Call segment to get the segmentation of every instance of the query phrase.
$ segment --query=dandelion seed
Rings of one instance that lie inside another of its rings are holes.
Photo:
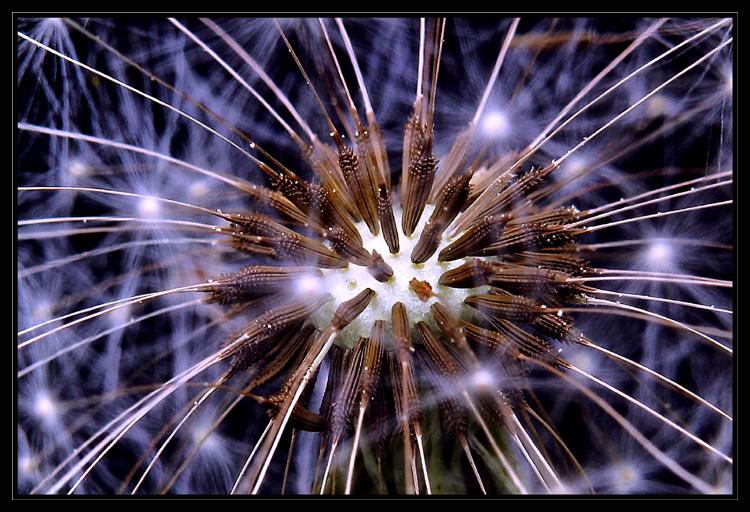
[[[625,18],[615,26],[596,19],[490,18],[213,20],[209,19],[19,19],[18,44],[19,271],[17,364],[20,493],[163,493],[342,494],[732,492],[732,203],[732,19]]]

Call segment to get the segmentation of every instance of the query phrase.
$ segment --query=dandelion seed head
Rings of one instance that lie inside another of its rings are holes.
[[[541,492],[566,493],[732,492],[732,465],[720,456],[732,452],[732,420],[657,379],[672,379],[731,415],[731,358],[715,347],[732,345],[729,278],[731,214],[716,208],[673,215],[675,209],[730,196],[725,184],[683,199],[657,202],[658,220],[636,203],[670,194],[681,180],[705,178],[732,169],[731,45],[674,82],[678,71],[732,37],[731,20],[665,18],[606,23],[584,18],[523,18],[446,18],[444,47],[436,47],[441,22],[434,19],[322,19],[294,19],[176,19],[20,19],[18,40],[19,128],[19,235],[18,464],[20,492],[227,493],[237,482],[237,492],[284,493],[353,492]],[[720,453],[711,453],[640,406],[674,418]],[[664,277],[677,272],[715,278],[696,285]],[[352,121],[344,80],[364,126]],[[424,77],[421,109],[415,109],[414,85]],[[649,455],[648,442],[665,452],[670,464]],[[583,469],[567,455],[561,442],[568,443]],[[327,487],[321,473],[331,460]],[[463,463],[444,463],[457,453]],[[72,184],[92,189],[60,190]]]

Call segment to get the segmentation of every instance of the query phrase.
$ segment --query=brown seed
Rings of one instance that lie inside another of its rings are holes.
[[[363,365],[364,353],[363,349],[367,338],[361,337],[353,349],[352,357],[350,357],[343,381],[335,396],[332,406],[330,421],[330,430],[332,437],[332,443],[337,444],[340,437],[351,425],[352,410],[355,400],[357,392],[357,386]]]
[[[287,199],[293,203],[297,208],[306,213],[310,212],[311,200],[309,184],[291,172],[281,172],[272,174],[270,179],[272,187],[283,195]]]
[[[440,252],[438,258],[439,261],[451,261],[471,255],[481,254],[484,249],[490,244],[500,238],[506,225],[512,218],[511,214],[506,213],[498,215],[490,215],[482,217],[479,221],[470,226],[458,239]]]
[[[312,432],[321,432],[328,429],[328,422],[326,417],[312,412],[303,405],[301,400],[294,405],[290,418],[290,427],[297,429]],[[256,401],[267,407],[267,414],[273,418],[277,415],[287,399],[288,399],[290,390],[286,383],[279,391],[266,399],[256,395],[252,396]]]
[[[525,266],[499,262],[490,264],[490,270],[487,284],[501,288],[516,295],[531,296],[543,295],[548,296],[565,296],[568,300],[571,295],[583,293],[587,288],[578,283],[569,281],[572,276],[567,273],[536,266]]]
[[[513,176],[508,176],[504,179],[495,180],[480,196],[457,224],[456,229],[463,229],[475,222],[478,218],[489,215],[493,215],[516,208],[523,205],[528,206],[526,195],[542,182],[543,178],[553,170],[548,167],[543,169],[532,169],[517,179],[513,180]]]
[[[397,354],[399,354],[399,360],[403,360],[411,354],[413,347],[411,340],[411,332],[406,308],[404,304],[400,302],[396,302],[392,307],[391,316],[392,330]]]
[[[360,404],[365,405],[373,395],[379,378],[384,354],[385,332],[385,321],[378,320],[373,323],[370,334],[370,338],[365,341],[363,350],[364,354],[362,362],[363,366],[358,385],[357,392],[360,396]]]
[[[294,408],[290,420],[290,424],[292,428],[310,432],[320,432],[328,429],[329,427],[328,423],[323,416],[313,412],[298,403]]]
[[[411,364],[409,364],[405,369],[393,354],[389,352],[388,356],[390,371],[390,379],[398,423],[402,430],[409,434],[410,427],[421,422],[422,416],[421,400],[420,400]]]
[[[478,253],[482,255],[498,255],[525,250],[531,250],[564,245],[570,242],[580,235],[585,233],[585,229],[575,229],[557,225],[538,222],[533,222],[513,226],[506,229],[500,239],[486,246]]]
[[[282,304],[268,309],[254,320],[245,332],[250,334],[264,336],[270,336],[277,333],[291,324],[306,318],[324,304],[332,298],[330,294],[326,293],[315,297],[307,297]]]
[[[431,310],[433,317],[440,328],[449,340],[455,345],[463,350],[470,350],[467,344],[466,336],[463,327],[463,323],[450,312],[445,306],[438,302],[431,304]]]
[[[406,189],[402,191],[402,230],[407,237],[412,235],[421,216],[430,194],[438,161],[432,153],[431,136],[421,135],[416,143],[416,147],[412,151],[412,158],[409,165]]]
[[[253,255],[260,255],[272,258],[276,258],[279,254],[274,249],[263,244],[261,237],[246,235],[236,232],[231,232],[231,246],[235,249],[242,252]]]
[[[517,322],[526,322],[532,320],[539,308],[533,301],[524,297],[512,295],[480,294],[468,296],[463,302],[480,311],[489,317]]]
[[[417,329],[423,341],[423,345],[429,357],[429,359],[435,366],[441,375],[452,377],[457,377],[461,372],[461,366],[452,353],[448,351],[447,346],[439,339],[428,325],[423,321],[419,321],[416,325]]]
[[[488,347],[494,350],[506,349],[510,346],[511,342],[507,337],[495,331],[477,326],[471,323],[465,322],[463,324],[463,330],[468,341],[473,345],[479,345]]]
[[[331,348],[332,356],[328,375],[328,379],[322,400],[320,409],[329,423],[333,413],[333,405],[336,395],[341,388],[345,379],[345,374],[348,367],[348,363],[352,353],[351,349],[340,347],[334,344]]]
[[[396,348],[395,353],[388,353],[390,368],[391,385],[398,422],[405,434],[409,435],[408,423],[421,421],[421,408],[414,377],[413,359],[412,354],[414,350],[411,338],[411,329],[406,308],[403,303],[397,301],[392,308],[392,326],[394,342]]]
[[[373,151],[376,156],[379,168],[383,177],[386,188],[389,190],[391,185],[391,172],[388,161],[388,156],[386,148],[384,135],[382,129],[376,121],[375,116],[373,111],[368,111],[366,114],[370,134],[372,143]]]
[[[309,184],[310,202],[310,209],[308,215],[320,224],[329,228],[342,228],[356,243],[361,244],[362,240],[359,231],[353,223],[349,214],[341,201],[342,194],[338,190],[334,190],[315,184]]]
[[[283,343],[276,343],[257,365],[259,369],[248,386],[250,391],[269,382],[281,374],[285,369],[296,366],[299,360],[302,356],[303,349],[308,346],[316,334],[316,330],[309,322],[305,322],[299,329],[291,328],[290,335]]]
[[[384,176],[386,170],[382,168],[382,157],[381,152],[385,148],[376,148],[370,130],[360,124],[355,133],[359,158],[363,190],[368,210],[374,208],[378,216],[379,222],[391,220],[393,216],[390,198],[390,191]],[[393,251],[389,243],[389,249]]]
[[[420,237],[411,254],[411,262],[419,264],[426,262],[434,253],[440,245],[441,237],[444,227],[434,223],[429,219],[421,232]]]
[[[226,349],[222,355],[222,359],[236,354],[240,350],[249,345],[259,343],[280,333],[294,323],[304,320],[317,309],[332,298],[329,293],[312,298],[305,298],[292,301],[268,308],[265,312],[253,320],[243,331],[246,340],[238,345]]]
[[[228,216],[233,221],[231,226],[235,235],[247,237],[249,235],[253,236],[256,243],[273,249],[277,256],[286,256],[303,263],[309,263],[328,268],[344,268],[349,264],[335,253],[318,241],[298,233],[280,224],[267,216],[256,213],[232,214]]]
[[[416,139],[422,128],[419,119],[419,99],[414,107],[414,111],[405,124],[402,151],[402,159],[401,188],[402,192],[401,199],[401,203],[404,204],[404,191],[408,189],[409,171],[409,167],[413,156],[412,152],[416,146]]]
[[[387,282],[393,275],[393,269],[385,262],[380,254],[373,250],[370,260],[367,266],[370,273],[375,279],[381,282]]]
[[[433,190],[432,199],[436,200],[439,193],[444,187],[447,182],[454,178],[459,171],[465,164],[467,152],[475,139],[473,126],[469,126],[459,133],[444,161],[441,172],[436,178]]]
[[[374,192],[370,193],[367,189],[370,183],[366,181],[365,171],[360,168],[359,158],[350,147],[343,147],[339,153],[339,165],[343,176],[348,188],[352,195],[355,205],[372,234],[376,236],[379,232],[376,197]]]
[[[400,251],[400,245],[398,232],[393,212],[391,195],[387,185],[383,184],[379,186],[378,195],[377,209],[381,227],[383,231],[383,235],[391,253],[396,254]]]
[[[591,271],[587,262],[578,256],[578,250],[575,244],[567,244],[560,247],[545,248],[534,251],[522,251],[517,253],[513,253],[506,256],[507,261],[528,267],[542,267],[548,269],[573,275],[584,275]]]
[[[353,321],[367,307],[374,296],[375,292],[371,288],[367,288],[353,298],[340,304],[335,313],[331,323],[334,329],[339,332]]]
[[[453,269],[449,270],[442,274],[439,280],[439,285],[455,288],[473,288],[488,284],[492,270],[492,264],[480,258],[474,258],[469,261]]]
[[[258,185],[254,185],[251,187],[242,187],[242,190],[247,192],[261,205],[269,206],[276,210],[289,219],[293,221],[298,225],[303,226],[308,223],[313,223],[304,210],[300,208],[281,193]]]
[[[521,355],[539,360],[549,364],[557,364],[558,354],[551,344],[545,340],[535,335],[528,332],[519,326],[510,321],[504,320],[491,319],[490,323],[498,332],[506,337],[511,343],[510,348],[512,353],[517,357]]]
[[[325,233],[325,238],[331,243],[331,247],[334,252],[344,258],[358,265],[366,266],[372,256],[362,247],[360,243],[350,237],[348,233],[340,227],[336,226]]]
[[[302,277],[307,276],[322,277],[322,272],[314,267],[282,267],[258,265],[249,265],[237,272],[224,275],[212,283],[212,287],[206,290],[212,292],[212,299],[222,305],[241,303],[250,300],[286,289],[293,283]]]
[[[338,163],[338,152],[332,146],[325,144],[316,138],[303,154],[304,157],[319,178],[326,191],[330,194],[331,201],[336,205],[341,205],[342,210],[346,212],[353,218],[355,222],[361,220],[358,212],[354,204],[353,199],[349,192]]]
[[[466,201],[469,191],[469,183],[472,174],[471,170],[461,175],[455,175],[449,179],[437,198],[433,212],[430,218],[427,222],[411,255],[412,263],[422,263],[426,261],[432,256],[439,245],[443,232],[461,210]]]

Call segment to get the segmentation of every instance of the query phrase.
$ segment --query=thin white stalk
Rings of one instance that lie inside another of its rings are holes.
[[[203,303],[205,299],[201,298],[160,309],[133,319],[99,333],[93,336],[86,338],[64,348],[45,358],[37,360],[32,364],[18,371],[17,376],[19,379],[39,368],[70,352],[104,337],[114,332],[118,331],[154,317]]]
[[[589,340],[581,342],[581,344],[598,351],[613,359],[615,359],[644,372],[647,373],[659,381],[675,389],[699,403],[715,412],[730,421],[733,421],[731,416],[695,393],[676,382],[650,368],[610,350],[595,344]]]
[[[684,436],[705,449],[713,453],[728,463],[733,464],[732,458],[727,456],[717,449],[703,440],[649,407],[620,390],[583,370],[569,363],[565,365],[566,367],[590,380],[598,385],[619,396],[634,405]]]
[[[231,489],[229,494],[231,495],[235,494],[240,483],[250,464],[253,459],[255,454],[265,438],[273,423],[273,420],[270,420],[259,438],[250,454],[246,460],[242,468]]]
[[[679,209],[663,212],[626,219],[584,228],[587,232],[593,232],[608,228],[649,219],[660,218],[677,214],[700,210],[710,208],[731,205],[734,200],[726,200],[717,202]]]
[[[255,157],[241,147],[212,128],[186,113],[175,107],[117,79],[68,56],[41,43],[21,32],[17,32],[18,36],[40,48],[68,62],[84,69],[130,91],[174,112],[219,138],[233,147],[255,163],[259,162]]]
[[[252,191],[257,190],[257,186],[239,179],[235,178],[191,164],[185,161],[154,151],[104,138],[87,135],[79,133],[23,123],[17,123],[18,129],[31,132],[66,138],[129,151],[156,158],[186,169],[199,173],[227,184],[242,191]]]
[[[653,317],[692,333],[707,341],[713,346],[731,356],[734,353],[732,349],[699,331],[696,330],[683,323],[665,316],[654,313],[640,308],[603,299],[588,297],[588,303],[596,305],[604,305],[629,311],[633,311],[646,316]]]
[[[521,18],[514,18],[507,32],[489,79],[470,125],[475,127],[483,113],[491,92],[498,77],[500,69],[504,61],[507,51],[514,36]]]
[[[259,101],[264,108],[269,112],[290,135],[296,136],[295,132],[269,103],[246,81],[213,50],[204,42],[182,24],[174,18],[167,18],[173,25],[185,34],[196,44],[210,56],[223,68],[246,90]]]

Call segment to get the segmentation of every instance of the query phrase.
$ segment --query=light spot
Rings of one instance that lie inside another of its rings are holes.
[[[637,490],[641,481],[641,471],[632,463],[628,461],[614,463],[612,479],[614,480],[614,488],[619,492],[632,492]]]
[[[311,275],[306,275],[301,277],[297,283],[296,291],[300,294],[305,295],[311,295],[316,293],[321,290],[322,284],[319,278],[315,276]]]
[[[673,109],[671,100],[667,97],[658,93],[648,100],[646,108],[646,114],[649,119],[657,119],[669,115]]]
[[[75,158],[70,161],[68,167],[68,171],[70,175],[76,178],[79,178],[87,176],[91,173],[92,169],[90,165],[83,161]]]
[[[53,304],[44,298],[39,298],[34,305],[32,311],[32,315],[34,319],[38,324],[49,319],[52,317],[54,310]]]
[[[18,458],[18,465],[19,473],[26,476],[34,474],[37,466],[37,461],[34,457],[27,455]]]
[[[666,268],[671,266],[674,252],[672,247],[669,243],[662,241],[655,241],[648,246],[645,253],[645,259],[650,268]]]
[[[194,198],[200,198],[205,196],[209,192],[209,188],[204,182],[200,181],[196,181],[190,185],[189,194]]]
[[[559,171],[562,171],[562,175],[564,179],[569,179],[579,175],[585,171],[589,164],[588,160],[586,157],[579,155],[572,155],[560,166]]]
[[[573,365],[587,373],[593,373],[595,370],[595,360],[589,352],[579,349],[571,351],[567,358]]]
[[[493,137],[506,137],[510,132],[510,123],[506,115],[500,111],[494,111],[487,114],[481,123],[482,129],[485,135]]]
[[[117,308],[111,311],[108,315],[108,320],[112,326],[120,326],[128,323],[132,319],[131,306],[128,304]]]
[[[156,218],[160,211],[160,207],[159,203],[156,198],[150,197],[145,197],[139,200],[138,209],[139,213],[142,217],[149,218]]]
[[[39,418],[45,421],[53,421],[58,416],[58,406],[54,400],[45,392],[41,392],[34,402],[34,414]]]
[[[471,385],[475,388],[482,390],[490,389],[495,381],[495,379],[491,372],[487,369],[481,368],[473,373],[471,376]]]
[[[202,450],[214,451],[220,449],[222,444],[220,436],[216,432],[211,430],[211,424],[205,422],[199,424],[192,428],[191,433],[192,441],[196,446],[200,445]]]
[[[722,91],[726,96],[731,98],[733,93],[733,74],[731,69],[728,65],[727,68],[722,71],[722,75],[721,86]]]

